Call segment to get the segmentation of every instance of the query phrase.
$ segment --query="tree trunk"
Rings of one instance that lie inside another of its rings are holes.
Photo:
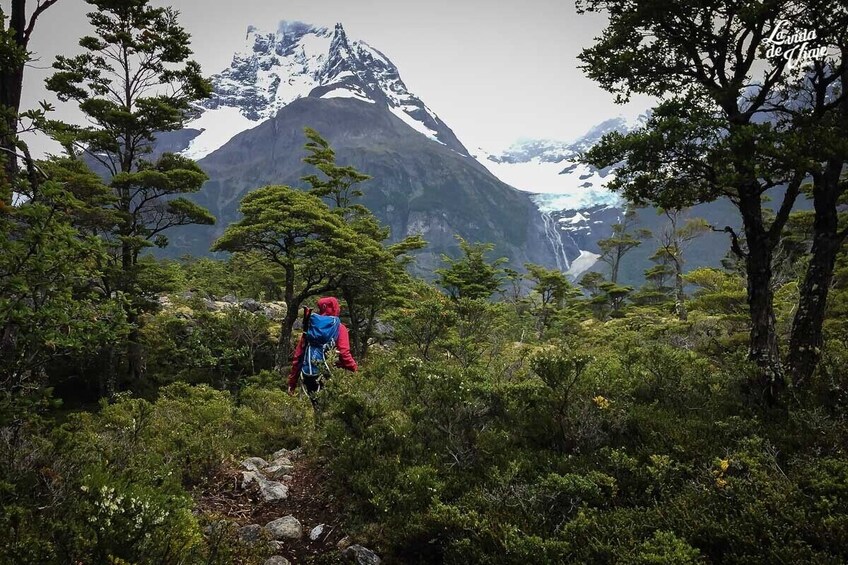
[[[809,264],[799,291],[799,302],[792,326],[787,364],[793,383],[797,386],[811,378],[820,358],[823,341],[823,334],[822,330],[829,290],[832,280],[837,255],[844,239],[839,233],[837,203],[838,185],[842,162],[830,164],[826,173],[814,181],[814,206],[815,210],[813,242]]]
[[[751,325],[749,348],[749,359],[755,363],[760,370],[755,383],[769,401],[773,401],[784,386],[782,370],[776,332],[776,322],[773,308],[772,273],[772,262],[773,246],[763,225],[760,198],[757,193],[742,199],[740,203],[744,222],[748,252],[746,257],[747,295]]]
[[[296,307],[287,303],[288,309],[285,317],[282,321],[280,335],[276,351],[275,362],[275,371],[282,375],[284,375],[291,362],[292,351],[291,340],[294,325],[297,319],[298,311]]]
[[[24,65],[11,64],[3,66],[0,70],[0,107],[5,107],[8,113],[2,126],[3,130],[0,134],[0,147],[6,150],[4,154],[6,174],[11,183],[17,170],[17,158],[10,151],[14,152],[16,147],[18,116],[20,108]],[[25,35],[26,23],[26,0],[13,0],[11,15],[9,21],[9,28],[14,30],[14,43],[25,49],[27,45],[27,39]]]
[[[683,275],[681,262],[675,258],[674,260],[675,276],[675,312],[680,321],[686,321],[688,317],[685,303],[686,297],[685,298]]]

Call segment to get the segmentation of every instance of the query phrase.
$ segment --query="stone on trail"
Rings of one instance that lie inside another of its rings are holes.
[[[349,536],[345,536],[337,542],[336,546],[340,551],[344,551],[346,549],[351,546],[351,540]]]
[[[266,502],[270,502],[280,500],[288,499],[288,486],[276,481],[270,481],[259,475],[255,477],[259,484],[261,494]]]
[[[312,529],[309,534],[310,540],[315,541],[321,536],[325,528],[325,524],[319,524]]]
[[[241,466],[249,471],[258,471],[268,466],[268,462],[263,459],[259,457],[250,457],[242,462]]]
[[[270,534],[272,538],[277,540],[284,539],[300,539],[303,533],[302,524],[293,516],[289,515],[278,519],[268,523],[265,527]]]
[[[251,524],[239,528],[238,533],[238,537],[240,541],[245,542],[255,542],[259,540],[261,536],[262,532],[262,526],[255,524]]]
[[[354,561],[358,565],[378,565],[381,563],[381,559],[373,551],[357,544],[349,546],[344,552],[344,556],[349,559]]]
[[[275,555],[268,558],[264,563],[264,565],[290,565],[289,560],[282,556],[278,555]]]

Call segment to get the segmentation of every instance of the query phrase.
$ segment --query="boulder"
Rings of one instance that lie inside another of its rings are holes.
[[[268,302],[266,303],[262,303],[261,308],[262,313],[271,320],[281,320],[286,316],[287,308],[285,302]]]
[[[381,559],[373,551],[357,544],[348,547],[343,554],[346,558],[353,561],[358,565],[378,565],[381,563]]]
[[[241,466],[249,471],[258,471],[268,466],[269,465],[267,461],[259,457],[251,457],[242,461]]]
[[[222,302],[230,304],[237,304],[238,302],[237,298],[233,295],[229,294],[224,296],[219,300]]]
[[[268,523],[265,527],[273,539],[277,540],[284,539],[301,539],[303,532],[302,524],[293,516],[289,515],[278,519]]]
[[[264,565],[290,565],[289,560],[282,556],[278,555],[275,555],[268,558],[264,563]]]
[[[249,524],[238,529],[238,537],[240,541],[250,543],[255,542],[260,540],[262,533],[262,526],[255,524]]]

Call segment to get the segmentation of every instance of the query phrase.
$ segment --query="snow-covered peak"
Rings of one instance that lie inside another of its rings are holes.
[[[467,151],[450,130],[421,100],[411,93],[401,79],[398,70],[385,55],[363,41],[350,38],[340,22],[330,29],[296,21],[281,21],[274,31],[264,31],[254,26],[248,27],[243,48],[235,54],[230,67],[212,76],[213,96],[200,105],[198,117],[186,126],[203,130],[183,153],[198,160],[221,146],[239,132],[249,129],[274,116],[281,108],[302,97],[337,98],[351,98],[365,102],[384,105],[403,121],[419,132],[467,156]]]

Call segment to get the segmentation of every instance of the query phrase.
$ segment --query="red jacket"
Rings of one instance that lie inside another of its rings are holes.
[[[336,346],[339,356],[336,366],[354,372],[358,370],[357,364],[350,352],[349,335],[348,330],[344,324],[340,324],[338,337]],[[292,365],[288,380],[288,386],[291,390],[296,387],[298,383],[300,375],[302,358],[306,342],[304,333],[300,338],[292,357]],[[319,314],[336,316],[340,316],[340,306],[338,300],[333,297],[326,297],[318,300],[317,305]]]

